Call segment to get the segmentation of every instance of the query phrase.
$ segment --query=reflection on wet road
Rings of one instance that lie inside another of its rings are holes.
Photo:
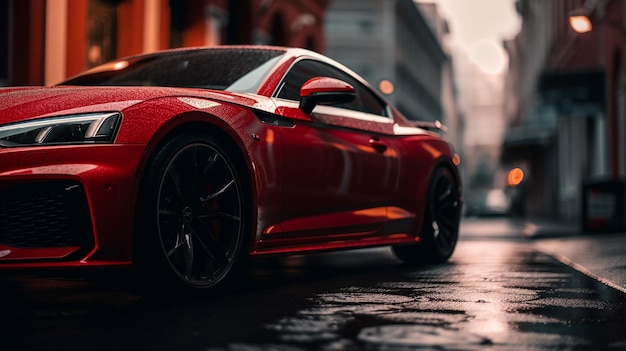
[[[370,281],[343,287],[332,293],[321,293],[310,299],[311,304],[293,316],[281,319],[270,326],[284,342],[314,342],[317,349],[333,349],[333,345],[358,349],[365,347],[374,349],[434,347],[438,349],[482,349],[486,344],[509,349],[547,349],[582,347],[626,347],[626,337],[622,335],[626,322],[624,307],[624,296],[566,267],[549,257],[526,248],[522,244],[500,243],[464,242],[459,251],[450,264],[415,270],[400,268],[386,280],[370,286]]]
[[[197,299],[152,299],[130,293],[111,281],[110,273],[101,273],[99,280],[87,275],[56,276],[12,275],[0,277],[4,295],[3,326],[0,337],[5,345],[28,350],[41,349],[83,349],[238,350],[514,350],[594,349],[626,349],[626,296],[583,275],[549,256],[535,251],[524,240],[462,240],[450,263],[436,266],[411,267],[402,265],[387,248],[259,260],[249,277],[231,291],[220,295]]]

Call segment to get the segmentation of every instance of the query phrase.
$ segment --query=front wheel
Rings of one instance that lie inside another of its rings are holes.
[[[414,245],[404,245],[394,246],[393,250],[397,257],[408,263],[439,263],[447,261],[454,251],[458,238],[460,218],[460,192],[455,178],[449,169],[442,167],[435,170],[429,184],[425,207],[424,219],[421,234],[422,243]]]
[[[152,286],[203,289],[215,287],[226,278],[236,264],[244,238],[245,217],[242,179],[233,159],[217,141],[200,134],[186,134],[174,138],[161,148],[148,166],[140,193],[136,232],[135,258],[140,269],[150,280]]]

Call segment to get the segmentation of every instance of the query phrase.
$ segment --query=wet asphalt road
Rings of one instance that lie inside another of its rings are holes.
[[[129,279],[125,271],[79,272],[49,272],[45,274],[3,274],[0,278],[2,297],[0,350],[120,350],[226,350],[239,351],[278,350],[577,350],[626,349],[626,295],[579,272],[536,249],[535,242],[510,232],[500,231],[491,222],[474,222],[470,230],[462,231],[462,240],[450,262],[442,265],[415,267],[403,266],[387,248],[257,260],[249,276],[228,293],[200,298],[153,299],[136,294],[126,288]]]

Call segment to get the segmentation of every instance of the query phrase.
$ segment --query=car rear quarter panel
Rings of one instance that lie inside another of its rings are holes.
[[[430,179],[433,172],[437,167],[447,167],[453,171],[453,174],[458,175],[456,168],[452,162],[452,152],[449,144],[438,136],[427,133],[418,135],[400,136],[396,141],[396,146],[401,159],[402,160],[399,171],[402,175],[402,181],[396,197],[399,201],[398,206],[416,214],[416,229],[421,229]]]

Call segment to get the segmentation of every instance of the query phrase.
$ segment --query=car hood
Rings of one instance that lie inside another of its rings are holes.
[[[171,96],[188,96],[206,99],[226,101],[246,105],[255,105],[256,100],[242,95],[225,92],[186,88],[146,87],[99,87],[55,86],[53,87],[28,87],[6,88],[0,89],[0,124],[4,124],[43,117],[105,111],[121,111],[129,107],[147,100]]]

